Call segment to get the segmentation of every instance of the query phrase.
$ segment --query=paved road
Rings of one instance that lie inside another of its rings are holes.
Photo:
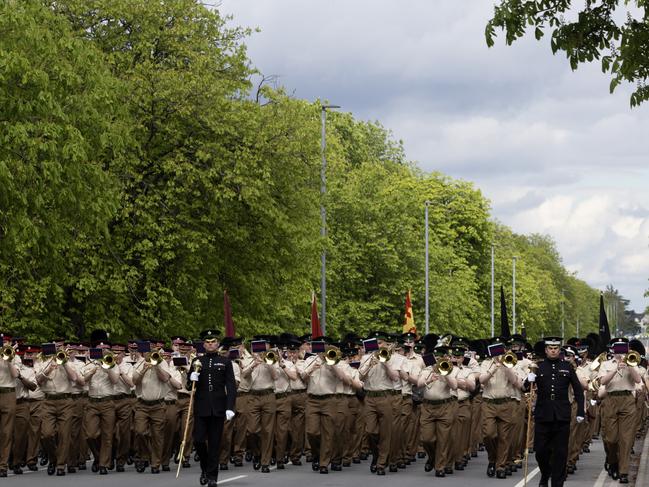
[[[398,483],[399,487],[419,487],[427,483],[433,483],[437,486],[451,487],[474,486],[523,487],[522,470],[505,480],[486,477],[487,460],[485,452],[480,452],[478,458],[472,460],[466,470],[443,478],[435,478],[433,473],[424,473],[424,460],[420,460],[406,469],[393,474],[388,472],[385,477],[377,477],[369,472],[369,461],[347,468],[340,472],[331,472],[327,475],[311,472],[310,465],[296,466],[288,465],[285,471],[272,470],[270,474],[262,474],[253,470],[251,464],[221,472],[219,484],[235,487],[283,487],[287,486],[312,487],[346,487],[350,485],[394,485]],[[88,470],[63,477],[47,476],[45,471],[27,472],[21,476],[11,476],[1,484],[20,487],[46,484],[50,487],[82,486],[87,487],[113,487],[118,483],[122,487],[147,485],[153,487],[198,486],[199,470],[197,464],[188,469],[182,469],[180,478],[176,481],[174,472],[163,472],[157,476],[148,473],[138,474],[131,465],[124,473],[109,472],[108,476],[100,476]],[[610,480],[603,471],[604,455],[601,440],[596,440],[591,447],[591,453],[583,455],[575,475],[570,475],[566,487],[606,487],[619,484]],[[531,455],[527,485],[534,486],[538,485],[539,475],[533,457]]]

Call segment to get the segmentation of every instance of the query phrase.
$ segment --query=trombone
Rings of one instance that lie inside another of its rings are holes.
[[[160,364],[163,360],[162,354],[158,351],[153,351],[149,353],[148,353],[145,359],[146,362],[150,363],[154,366],[156,366]]]
[[[2,356],[2,360],[7,361],[12,361],[15,357],[15,350],[13,346],[9,345],[4,345],[6,346],[2,347],[2,351],[1,356]]]
[[[262,360],[268,365],[272,365],[276,363],[279,359],[279,354],[274,350],[269,350],[267,351],[262,353],[261,356]]]
[[[336,347],[331,347],[325,352],[324,357],[325,363],[330,366],[338,364],[342,357],[342,354],[339,349],[335,348]]]
[[[61,350],[56,353],[55,358],[55,363],[58,365],[62,365],[66,364],[69,359],[69,354],[65,351]]]
[[[108,352],[99,360],[101,367],[106,370],[113,368],[116,365],[115,356],[112,352]]]
[[[389,348],[385,347],[381,347],[377,352],[375,352],[377,358],[378,358],[379,362],[387,362],[390,360],[391,356],[391,352]]]
[[[514,352],[509,351],[501,357],[501,362],[505,367],[510,368],[512,368],[517,365],[518,359]]]
[[[453,365],[451,361],[446,359],[443,359],[438,362],[435,366],[436,369],[438,373],[442,376],[446,376],[452,371],[454,366]]]

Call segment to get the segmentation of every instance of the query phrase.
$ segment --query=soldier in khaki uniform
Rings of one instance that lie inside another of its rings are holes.
[[[238,361],[240,372],[236,401],[236,415],[234,421],[233,448],[233,464],[237,467],[242,467],[244,456],[248,447],[248,424],[250,420],[250,405],[252,376],[251,372],[244,376],[243,370],[251,367],[254,361],[252,354],[247,350],[241,340],[237,346],[239,353],[239,357]]]
[[[291,392],[290,382],[298,379],[298,373],[293,362],[284,358],[284,352],[280,352],[280,360],[275,364],[276,370],[276,378],[274,384],[276,403],[275,432],[274,431],[275,443],[275,452],[277,469],[281,470],[285,468],[285,458],[287,451],[292,409],[290,396]],[[288,343],[281,343],[282,346],[288,346]]]
[[[180,356],[186,357],[188,361],[188,365],[178,369],[182,378],[181,382],[182,388],[178,390],[177,408],[178,414],[177,421],[180,427],[178,431],[178,441],[182,442],[188,411],[189,413],[190,392],[187,387],[187,381],[189,373],[189,365],[192,359],[192,354],[194,350],[191,343],[188,343],[184,337],[175,337]],[[192,465],[189,460],[191,452],[191,448],[186,448],[182,460],[182,468],[188,468]],[[191,415],[188,430],[189,432],[193,431],[193,417]],[[188,437],[185,441],[189,441],[189,437],[190,433],[188,433]]]
[[[521,376],[512,368],[505,367],[502,363],[500,358],[506,350],[503,341],[496,341],[489,346],[490,358],[482,363],[480,373],[480,382],[483,386],[482,403],[483,436],[488,455],[488,463],[487,475],[491,477],[496,476],[501,479],[506,478],[506,468],[509,457],[509,450],[516,417],[515,413],[517,404],[511,399],[512,388],[522,389],[523,381]]]
[[[19,475],[23,473],[21,465],[26,463],[28,440],[28,434],[24,434],[29,430],[30,411],[29,394],[30,390],[35,390],[37,386],[33,367],[22,364],[14,364],[18,370],[18,376],[15,380],[15,388],[16,406],[14,422],[12,457],[14,475]],[[19,357],[25,353],[26,347],[20,346],[16,352]],[[4,476],[1,470],[0,471],[0,476]]]
[[[65,466],[69,458],[72,433],[72,425],[74,417],[74,403],[72,397],[72,385],[83,386],[83,378],[69,360],[64,358],[59,365],[55,356],[57,352],[67,353],[61,341],[55,345],[51,344],[42,347],[45,358],[35,364],[36,379],[45,395],[45,400],[42,407],[43,411],[41,429],[43,447],[47,453],[49,461],[48,470],[48,475],[52,475],[56,472],[57,477],[65,475]]]
[[[362,389],[363,384],[360,380],[358,369],[350,365],[350,361],[356,356],[358,350],[351,348],[346,348],[341,351],[343,355],[343,359],[338,366],[343,369],[343,373],[350,378],[348,381],[339,383],[337,390],[341,396],[343,406],[345,410],[345,417],[343,427],[341,431],[340,453],[341,459],[336,459],[336,464],[340,463],[344,467],[350,467],[352,462],[360,463],[358,457],[359,417],[361,414],[361,406],[358,398],[356,392]]]
[[[452,351],[452,359],[454,368],[457,368],[456,380],[458,385],[457,390],[453,392],[457,399],[457,407],[451,435],[453,439],[451,456],[448,462],[453,462],[455,470],[464,470],[470,456],[471,420],[472,409],[471,404],[471,395],[475,388],[475,378],[478,373],[477,368],[477,362],[469,358],[469,363],[464,365],[465,354],[467,353],[467,349],[460,343],[455,345]]]
[[[436,477],[445,477],[445,470],[452,457],[451,432],[457,410],[457,400],[452,393],[458,389],[457,377],[459,368],[453,367],[449,373],[443,373],[440,369],[439,362],[444,361],[451,362],[447,347],[436,347],[434,353],[437,363],[433,365],[427,365],[420,373],[417,386],[424,387],[422,410],[420,418],[422,443],[428,456],[424,471],[429,472],[434,468]]]
[[[378,475],[385,475],[385,468],[390,454],[392,426],[394,419],[393,396],[401,392],[395,393],[393,388],[394,382],[400,378],[399,371],[392,368],[389,361],[380,361],[375,352],[363,355],[359,369],[360,379],[364,382],[365,398],[365,424],[370,450],[373,454],[370,470]],[[377,340],[379,348],[387,348],[386,333],[379,331],[370,334],[369,338]]]
[[[128,360],[126,360],[126,347],[122,344],[112,344],[112,350],[115,355],[116,367],[119,379],[114,386],[114,399],[113,403],[115,411],[114,448],[117,472],[124,472],[125,467],[131,446],[131,435],[134,405],[136,401],[135,395],[133,391],[134,387],[132,379],[133,364]]]
[[[415,352],[415,333],[405,333],[401,336],[403,344],[403,354],[406,360],[404,367],[407,373],[408,379],[403,381],[402,390],[402,396],[404,412],[403,437],[403,461],[407,465],[416,460],[417,449],[419,441],[419,406],[413,403],[413,387],[417,386],[418,379],[420,372],[425,366],[420,354]]]
[[[612,340],[611,347],[614,354],[613,359],[603,362],[599,368],[598,376],[602,385],[606,390],[606,396],[602,403],[601,411],[602,419],[602,435],[606,448],[610,474],[613,479],[619,479],[621,483],[628,483],[629,463],[631,449],[635,438],[634,424],[635,412],[635,399],[633,395],[636,385],[642,380],[636,367],[630,367],[624,362],[625,352],[620,352],[621,347],[628,349],[628,340],[620,338]]]
[[[164,349],[163,352],[164,359],[168,366],[168,371],[170,375],[170,379],[167,383],[167,391],[164,397],[165,411],[165,422],[163,434],[163,444],[161,460],[162,471],[170,471],[170,463],[174,444],[174,440],[179,430],[177,401],[178,397],[178,390],[183,387],[183,377],[179,369],[172,364],[172,349]]]
[[[405,449],[404,436],[407,419],[407,415],[411,412],[410,401],[405,401],[403,395],[403,386],[409,382],[409,364],[403,354],[403,342],[400,335],[391,335],[389,346],[393,352],[389,361],[390,368],[398,373],[398,377],[393,380],[393,389],[394,393],[391,399],[393,410],[393,418],[389,459],[389,472],[397,472],[399,468],[406,469],[405,458]]]
[[[0,477],[7,477],[8,463],[11,450],[11,440],[14,430],[14,423],[16,411],[16,380],[19,375],[19,371],[16,365],[19,360],[15,356],[13,360],[0,360],[0,438],[3,438],[0,442]],[[3,333],[1,342],[2,346],[11,346],[11,337]]]
[[[84,379],[83,383],[71,383],[71,394],[73,405],[73,414],[72,418],[69,457],[67,463],[67,469],[68,473],[76,473],[77,468],[81,469],[85,469],[88,448],[85,433],[83,426],[84,416],[87,409],[87,395],[88,387]],[[68,361],[70,365],[76,371],[77,375],[83,377],[83,368],[85,364],[86,354],[79,350],[83,346],[79,343],[67,343],[66,347],[69,357]]]

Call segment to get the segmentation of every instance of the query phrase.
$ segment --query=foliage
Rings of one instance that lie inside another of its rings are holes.
[[[597,60],[601,63],[602,71],[611,75],[610,93],[624,81],[637,84],[630,98],[630,105],[634,107],[649,99],[649,88],[646,84],[649,74],[649,57],[646,51],[646,45],[649,40],[648,5],[645,0],[587,0],[577,8],[572,0],[502,0],[495,7],[494,16],[486,25],[486,39],[489,46],[493,46],[497,28],[505,30],[505,41],[509,45],[526,34],[528,28],[534,30],[535,39],[540,40],[548,30],[551,34],[550,44],[553,54],[564,51],[572,69],[576,70],[580,64]]]

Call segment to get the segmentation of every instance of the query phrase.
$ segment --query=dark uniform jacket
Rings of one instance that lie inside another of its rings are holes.
[[[194,402],[194,414],[199,417],[212,416],[224,416],[226,410],[235,410],[236,390],[236,386],[233,368],[231,361],[227,358],[214,353],[209,353],[195,359],[201,362],[202,366],[196,388]],[[189,385],[191,388],[191,381]]]
[[[571,406],[568,396],[568,389],[572,386],[577,407],[577,416],[585,417],[583,389],[572,365],[568,362],[561,359],[553,360],[545,359],[539,366],[536,379],[537,395],[535,410],[535,420],[538,422],[571,421]]]

